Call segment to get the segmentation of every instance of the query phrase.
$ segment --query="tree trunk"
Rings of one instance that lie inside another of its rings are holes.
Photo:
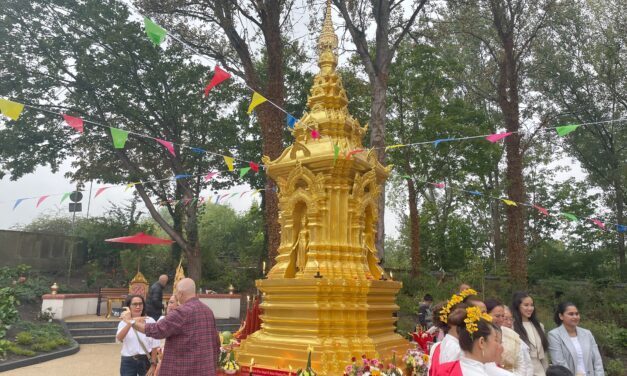
[[[387,85],[388,77],[386,72],[376,76],[372,85],[372,94],[373,94],[370,120],[369,127],[371,128],[370,147],[376,148],[378,161],[385,166],[387,161],[385,150],[385,130]],[[384,183],[378,203],[378,219],[375,245],[379,259],[383,259],[384,255],[385,227],[385,185]]]
[[[498,201],[491,201],[491,210],[492,228],[492,232],[494,248],[494,257],[495,263],[499,263],[502,259],[502,241],[501,224],[501,220],[500,205]],[[493,188],[497,192],[499,187],[498,175],[498,171],[499,170],[495,171],[495,176]]]
[[[627,271],[625,263],[625,232],[618,232],[618,241],[617,248],[619,267],[619,277],[622,282],[627,281]],[[624,205],[623,188],[620,184],[620,179],[616,179],[618,184],[615,185],[616,207],[616,217],[617,223],[624,224]]]
[[[421,260],[420,247],[420,219],[418,210],[417,195],[415,185],[412,179],[407,179],[409,202],[410,227],[411,245],[411,277],[418,277],[420,273]]]
[[[191,246],[184,249],[188,262],[187,269],[187,273],[186,277],[193,279],[198,287],[201,281],[202,277],[202,259],[199,245],[198,244],[195,246]]]
[[[514,37],[511,33],[501,33],[502,51],[502,56],[499,62],[499,77],[497,88],[499,106],[504,116],[507,132],[518,132],[520,127],[519,118],[518,76],[516,70],[516,62],[514,48]],[[527,252],[524,240],[524,233],[525,227],[523,206],[515,206],[507,205],[506,209],[507,221],[507,248],[509,268],[514,287],[524,289],[527,285]],[[507,194],[510,200],[517,202],[526,202],[523,175],[523,157],[521,147],[521,137],[520,133],[515,133],[505,139],[507,167],[506,173],[507,183]],[[495,18],[501,16],[495,14]]]

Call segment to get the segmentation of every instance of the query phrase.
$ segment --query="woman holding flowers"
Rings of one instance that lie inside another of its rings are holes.
[[[545,371],[548,366],[548,362],[545,352],[548,348],[548,341],[544,331],[544,326],[537,320],[533,299],[525,292],[516,292],[513,296],[513,300],[511,309],[514,319],[513,328],[520,337],[529,347],[534,376],[545,376]]]

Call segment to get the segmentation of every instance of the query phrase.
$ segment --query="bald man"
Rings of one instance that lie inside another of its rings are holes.
[[[147,324],[142,320],[136,320],[132,325],[136,330],[143,333],[152,338],[161,339],[166,338],[163,359],[160,369],[159,376],[215,376],[220,348],[220,342],[213,313],[211,309],[201,302],[195,295],[196,286],[193,280],[188,277],[178,282],[175,296],[180,304],[175,310],[171,310],[160,322]],[[127,316],[130,321],[130,311],[122,314],[123,321]]]
[[[150,288],[146,301],[146,314],[151,317],[156,321],[162,316],[164,307],[163,302],[163,291],[168,282],[168,275],[161,275],[158,281],[153,284]]]

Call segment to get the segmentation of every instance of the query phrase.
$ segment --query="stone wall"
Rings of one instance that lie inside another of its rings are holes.
[[[14,266],[20,264],[26,264],[31,266],[34,270],[44,272],[57,272],[64,275],[67,271],[70,252],[73,252],[72,261],[74,267],[82,266],[85,262],[87,249],[82,238],[55,234],[4,230],[0,230],[0,266]]]

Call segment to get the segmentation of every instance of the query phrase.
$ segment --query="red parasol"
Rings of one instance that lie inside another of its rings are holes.
[[[144,234],[140,232],[134,235],[109,239],[105,239],[106,242],[124,243],[133,244],[139,244],[143,245],[152,244],[170,244],[176,242],[168,239],[164,239]],[[140,266],[140,261],[138,258],[138,273]]]
[[[140,232],[134,235],[122,237],[107,239],[104,240],[107,242],[123,243],[136,244],[170,244],[176,242],[168,239],[164,239],[144,234]]]

